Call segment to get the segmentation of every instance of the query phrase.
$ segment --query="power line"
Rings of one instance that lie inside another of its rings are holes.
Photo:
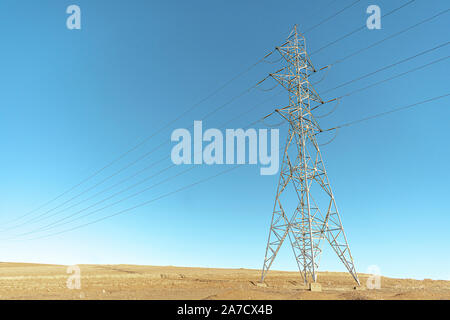
[[[423,55],[441,48],[447,46],[450,42],[446,42],[430,49],[426,50],[414,55],[394,63],[381,68],[377,70],[351,80],[339,85],[335,87],[322,92],[320,93],[324,94],[334,90],[355,82],[363,79],[393,67],[413,59]]]
[[[333,63],[330,65],[335,65],[344,61],[364,51],[372,48],[386,41],[396,37],[419,26],[432,20],[448,12],[450,9],[446,9],[430,17],[402,30],[395,33],[368,46],[358,50],[338,60],[337,60]],[[328,66],[321,68],[323,69],[327,67]]]
[[[375,83],[370,85],[363,88],[358,89],[334,99],[333,100],[338,99],[340,101],[343,97],[347,97],[353,94],[369,88],[374,86],[399,77],[404,75],[424,68],[449,58],[450,56],[448,56],[431,62],[427,64],[414,68],[405,72],[381,81]],[[125,200],[129,199],[129,196],[110,205],[108,205],[100,209],[96,210],[91,213],[82,216],[72,220],[67,223],[69,223],[80,219],[87,216],[121,202]],[[69,216],[52,223],[43,228],[54,225],[54,224],[65,220],[77,214],[76,213]],[[154,187],[152,185],[151,187],[144,189],[144,191],[137,192],[134,196],[140,194],[145,191]],[[320,131],[322,132],[337,129],[337,127],[330,129]],[[114,196],[130,189],[128,188],[112,196]],[[33,233],[39,232],[43,229],[40,228],[36,231],[30,232]],[[166,170],[176,165],[172,165],[162,170]],[[108,197],[108,198],[100,201],[100,203],[110,198],[112,197]],[[259,122],[261,119],[249,125],[250,126],[257,122]],[[313,110],[319,106],[310,109]],[[28,231],[25,235],[30,233]],[[148,179],[144,179],[145,182]],[[60,225],[56,225],[57,228]],[[25,234],[19,234],[20,236]],[[263,119],[268,116],[261,118]],[[274,113],[272,112],[270,115]],[[89,208],[93,206],[87,207]],[[44,231],[48,229],[44,229]],[[385,113],[381,114],[384,115]]]
[[[232,82],[251,70],[257,65],[263,61],[275,51],[273,49],[261,59],[243,71],[239,73],[214,91],[174,119],[168,122],[168,123],[136,145],[118,157],[77,184],[73,186],[49,201],[29,212],[15,219],[12,219],[4,224],[8,224],[21,219],[37,211],[60,198],[93,178],[120,160],[133,151],[137,149],[153,137],[172,124],[180,119],[185,115],[229,85]],[[163,146],[165,144],[160,144],[160,145],[148,153],[144,154],[142,157],[121,169],[92,187],[84,191],[76,196],[71,198],[60,205],[47,211],[44,215],[64,205],[81,195],[91,190],[97,186],[108,180],[124,170],[128,168]],[[358,1],[353,2],[353,3],[337,12],[320,23],[321,24],[327,21],[357,3]],[[384,17],[406,6],[415,1],[416,0],[412,0],[407,3],[399,7],[384,15]],[[319,25],[315,25],[306,31],[309,31]],[[213,114],[219,110],[215,110],[210,113]],[[4,229],[3,231],[11,230],[9,229]],[[42,216],[41,214],[38,218]]]
[[[311,108],[311,112],[318,108],[328,103],[335,101],[339,101],[346,97],[350,96],[354,94],[365,90],[371,88],[375,86],[392,80],[413,72],[423,69],[427,67],[443,61],[449,58],[450,58],[450,56],[448,56],[435,60],[431,62],[414,68],[402,73],[393,76],[371,84],[367,86],[351,91],[338,97],[334,98],[322,103],[315,106]],[[264,119],[272,115],[276,112],[286,109],[288,107],[284,107],[274,111],[267,115],[262,119]]]
[[[360,0],[357,0],[352,3],[348,5],[342,9],[328,17],[323,20],[317,24],[304,31],[303,34],[305,34],[313,30],[321,25],[326,22],[330,20],[346,10],[352,7],[357,4]]]
[[[57,212],[52,215],[46,217],[45,220],[60,213],[66,211],[74,206],[78,205],[94,198],[100,194],[105,192],[127,181],[157,164],[163,162],[161,161],[167,160],[171,156],[167,156],[157,161],[152,163],[148,166],[142,169],[130,176],[120,181],[112,186],[102,190],[102,191],[98,192],[92,196],[77,203],[76,204]],[[217,128],[223,128],[227,124],[235,120],[252,111],[257,107],[268,102],[281,93],[281,91],[257,104],[245,111],[239,114],[235,117],[225,122]],[[165,168],[158,172],[158,174],[164,171],[169,168]],[[171,168],[177,165],[173,165],[169,167]],[[37,220],[33,222],[38,222]],[[43,219],[39,220],[40,221]]]
[[[116,205],[139,195],[145,192],[161,185],[172,180],[177,177],[186,173],[194,169],[196,167],[192,166],[187,169],[169,177],[159,182],[145,188],[123,198],[98,209],[95,210],[77,217],[71,220],[64,222],[62,222],[66,220],[77,215],[78,212],[56,221],[50,224],[32,231],[27,232],[15,235],[19,237],[44,231],[56,228],[60,226],[79,220],[92,215],[98,212]],[[169,169],[171,167],[166,167],[164,171]],[[101,201],[101,202],[112,197],[111,196]]]
[[[227,86],[232,82],[248,72],[257,65],[263,61],[275,51],[273,49],[261,59],[242,72],[239,73],[234,77],[218,88],[209,95],[195,104],[179,116],[169,122],[151,135],[146,138],[140,143],[133,147],[105,166],[88,177],[51,200],[24,215],[4,223],[8,224],[21,219],[35,212],[60,198],[93,178],[115,163],[117,162],[133,151],[137,149],[153,137],[191,111],[196,107],[216,94]],[[33,222],[42,217],[66,204],[100,185],[143,159],[163,146],[165,144],[162,143],[136,160],[125,166],[89,188],[84,190],[73,197],[54,207],[40,215],[19,225],[20,226],[29,222]],[[351,7],[359,1],[358,0],[329,17],[320,23],[321,24]],[[10,228],[3,229],[2,232],[8,231],[17,227],[16,225]],[[217,112],[220,108],[219,108],[210,112],[207,117]],[[237,96],[236,99],[248,92],[246,91]],[[317,25],[310,28],[309,31],[319,25]],[[235,100],[234,97],[230,103]]]
[[[311,56],[338,42],[366,28],[366,24],[365,24],[361,26],[339,38],[316,50],[317,51],[313,51],[310,55]],[[398,7],[383,15],[382,14],[382,18],[384,18],[409,5],[413,3],[416,0],[410,0],[410,1]]]
[[[339,129],[344,127],[348,127],[356,124],[362,122],[366,121],[380,117],[393,113],[401,111],[412,108],[416,106],[420,105],[445,98],[446,97],[450,96],[450,93],[446,93],[446,94],[428,99],[404,106],[395,108],[392,109],[384,112],[379,113],[366,117],[356,120],[339,125],[328,129],[323,130],[320,132],[324,132]]]
[[[78,183],[69,188],[65,191],[48,201],[34,209],[30,211],[25,214],[4,223],[4,224],[8,224],[14,222],[23,218],[41,209],[51,203],[57,200],[93,178],[122,159],[129,154],[139,148],[163,130],[167,128],[174,123],[193,110],[201,104],[209,99],[225,88],[234,81],[241,77],[247,73],[260,63],[264,61],[264,59],[271,55],[274,51],[274,49],[261,59],[236,75],[205,97],[193,105],[176,117],[145,138],[140,142],[120,155],[116,158]]]
[[[403,7],[409,4],[408,4],[411,3],[412,1],[409,2],[410,2],[402,6]],[[400,7],[394,10],[394,11],[399,10],[401,7]],[[213,110],[212,114],[218,111],[216,110],[215,111]],[[264,58],[266,58],[267,56],[270,55],[272,52],[267,55]],[[438,16],[440,14],[436,15],[435,17]],[[255,65],[261,62],[260,61],[257,63]],[[389,14],[394,12],[392,11]],[[441,14],[445,12],[442,12]],[[421,22],[421,23],[424,23],[424,22]],[[445,11],[446,12],[446,11],[449,11],[447,10]],[[347,94],[346,96],[348,96]],[[35,209],[36,211],[37,209]],[[434,17],[431,17],[434,18]],[[390,79],[387,79],[390,80]],[[229,80],[232,81],[232,80]],[[173,120],[176,121],[176,120]],[[417,26],[418,24],[416,26]],[[20,219],[20,217],[19,218]],[[414,0],[413,0],[414,1]],[[428,20],[429,20],[429,19]],[[419,23],[420,24],[420,23]],[[386,40],[386,39],[385,39]],[[252,66],[253,67],[253,66]],[[245,72],[244,73],[245,73]],[[239,75],[240,76],[240,75]],[[203,102],[203,101],[202,101]],[[131,151],[130,151],[131,152]],[[117,160],[118,161],[118,160]]]
[[[144,159],[157,150],[166,145],[166,142],[163,142],[155,148],[139,157],[139,158],[126,165],[115,172],[89,188],[84,190],[71,198],[56,206],[35,217],[25,221],[17,225],[3,229],[2,232],[5,232],[22,226],[40,219],[44,217],[54,210],[59,208],[64,205],[77,198],[89,191],[97,187],[118,174],[135,164]],[[233,102],[249,92],[256,87],[262,83],[267,77],[260,81],[256,84],[243,91],[239,94],[233,97],[225,103],[214,109],[201,119],[203,120],[206,119]]]
[[[450,9],[446,9],[433,16],[419,22],[411,26],[393,34],[387,37],[375,42],[368,46],[355,51],[334,62],[323,67],[317,69],[315,72],[317,72],[321,71],[325,69],[329,70],[329,68],[335,65],[343,62],[350,58],[351,58],[357,55],[378,45],[386,41],[394,38],[413,29],[438,17],[448,12]]]
[[[339,0],[331,0],[331,1],[321,7],[319,8],[321,9],[314,10],[315,12],[311,15],[308,16],[311,17],[315,17],[319,14],[317,13],[322,13],[322,12],[324,9],[329,7],[333,5],[334,3],[338,1]]]
[[[146,178],[109,196],[85,208],[58,220],[29,232],[18,234],[15,236],[20,236],[38,232],[45,230],[54,225],[66,220],[79,214],[97,205],[129,190],[136,186],[141,184],[158,175],[165,171],[177,166],[175,163]],[[114,205],[122,202],[130,198],[138,195],[161,184],[162,183],[157,183],[138,192],[130,196],[128,196],[120,200],[96,210],[90,213],[77,218],[72,220],[67,223],[78,220],[84,217],[108,208]],[[249,112],[253,109],[271,100],[282,92],[281,91],[263,101],[255,105],[248,110],[243,112],[238,116],[227,121],[220,126],[223,127],[228,123],[241,116]],[[150,165],[151,167],[155,164],[163,161],[171,157],[167,156]],[[45,219],[54,216],[59,213],[66,211],[67,209],[58,212],[46,217]],[[180,174],[174,175],[176,177],[185,173],[190,170],[186,170],[186,171]],[[254,124],[252,123],[246,126],[248,127]],[[34,222],[42,221],[43,219],[39,220]],[[26,225],[24,224],[15,227]],[[172,178],[168,179],[171,180]],[[91,199],[92,197],[88,198]],[[81,201],[84,202],[85,200]]]
[[[224,170],[216,174],[184,186],[174,191],[166,193],[162,195],[152,199],[122,210],[115,213],[98,219],[93,221],[54,233],[29,239],[22,239],[25,240],[35,240],[43,238],[49,237],[68,232],[90,225],[118,215],[126,213],[130,211],[149,204],[156,201],[171,195],[177,193],[195,186],[232,171],[238,168],[243,166],[245,164],[238,164],[228,169]],[[188,171],[194,168],[192,167],[176,175],[169,178],[164,181],[165,182]],[[80,219],[88,215],[85,215],[72,220],[70,222]],[[27,234],[40,232],[46,230],[39,230],[39,231],[27,233]],[[61,224],[55,227],[63,225]],[[3,240],[9,240],[8,238]]]
[[[349,96],[353,94],[367,89],[380,84],[394,79],[405,75],[422,69],[434,64],[438,63],[447,59],[450,58],[450,56],[447,56],[433,61],[424,65],[411,69],[405,72],[399,74],[380,81],[374,83],[365,87],[352,91],[337,98],[335,99],[341,99],[345,97]]]
[[[311,112],[312,111],[326,104],[337,100],[341,100],[342,98],[350,96],[354,94],[373,87],[380,84],[387,82],[405,75],[425,68],[429,66],[440,62],[445,60],[449,58],[450,56],[446,56],[446,57],[441,58],[415,68],[411,69],[407,71],[388,78],[382,80],[371,84],[367,86],[363,87],[347,93],[338,97],[332,99],[315,106],[315,107],[311,108]]]
[[[346,126],[349,126],[356,123],[384,115],[402,110],[408,108],[412,107],[416,105],[432,101],[446,97],[450,94],[445,95],[441,96],[430,99],[410,105],[393,110],[368,117],[345,124],[331,128],[332,129],[322,130],[322,132],[332,130]],[[99,211],[99,210],[95,211],[77,218],[62,224],[56,225],[55,227],[75,221],[85,217]],[[435,61],[431,63],[414,69],[402,74],[402,75],[413,71],[413,70],[417,70],[429,65],[448,58],[446,57]],[[167,179],[159,183],[163,183],[167,180],[171,179],[185,173],[187,170],[172,177]],[[49,230],[45,229],[40,228],[40,229],[30,232],[33,233]],[[154,185],[142,190],[138,194],[156,186]],[[113,203],[106,207],[117,204],[118,202]],[[95,220],[97,221],[104,220],[103,219]],[[126,198],[127,200],[130,196]],[[101,208],[103,209],[99,209],[102,210],[105,208]],[[347,96],[351,94],[347,94]],[[124,200],[122,199],[120,202]],[[31,234],[30,233],[26,233],[27,234]],[[51,224],[54,225],[55,223]]]
[[[182,191],[193,187],[197,185],[208,181],[236,169],[243,165],[241,164],[220,172],[219,173],[197,181],[191,184],[186,185],[174,191],[166,193],[162,195],[129,208],[119,211],[115,213],[98,219],[93,221],[89,222],[67,229],[48,235],[37,237],[38,238],[26,239],[27,240],[35,240],[47,237],[49,237],[68,232],[90,225],[118,215],[126,213],[130,211],[149,204],[156,201],[177,193]]]
[[[163,169],[152,175],[145,178],[140,181],[117,192],[91,205],[65,217],[39,228],[39,229],[43,228],[45,231],[49,227],[59,223],[77,215],[85,211],[117,196],[118,195],[130,190],[135,187],[163,173],[171,168],[176,165],[172,165]],[[151,186],[124,198],[113,203],[105,206],[99,209],[97,209],[88,214],[84,215],[78,218],[82,218],[84,217],[105,209],[129,199],[153,188],[163,183],[156,183]],[[183,172],[163,181],[164,182],[170,181],[170,180],[193,169],[195,167],[191,167],[190,169]],[[20,236],[30,234],[30,231],[25,233],[18,234],[15,236]]]
[[[103,220],[113,216],[127,212],[136,208],[147,204],[174,193],[176,193],[190,187],[202,182],[212,179],[212,178],[230,171],[237,167],[233,167],[218,174],[196,182],[196,183],[191,184],[164,195],[129,208],[120,211],[114,214],[80,225],[55,233],[43,237],[46,237],[71,231]],[[450,95],[450,93],[444,95],[432,98],[412,104],[391,110],[364,118],[340,125],[326,130],[322,130],[321,132],[333,130],[344,127],[353,125],[354,124],[371,119],[402,110],[413,107],[414,106],[441,99]],[[159,183],[167,182],[167,180],[180,175],[184,173],[186,170],[178,174]],[[79,218],[85,217],[94,213],[92,212]],[[78,219],[78,218],[67,222],[70,223]],[[56,226],[57,227],[63,224],[61,224]],[[149,187],[153,188],[154,186]],[[439,61],[444,59],[440,59]],[[421,66],[420,68],[425,66]]]

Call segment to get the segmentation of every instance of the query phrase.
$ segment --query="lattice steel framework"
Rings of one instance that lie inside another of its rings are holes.
[[[276,110],[289,124],[289,129],[282,162],[269,235],[261,278],[262,283],[286,237],[290,240],[297,264],[305,283],[311,280],[317,282],[317,273],[321,252],[320,243],[322,239],[326,239],[357,283],[359,282],[354,263],[347,241],[317,141],[315,136],[322,131],[311,111],[311,104],[323,104],[322,100],[309,81],[309,77],[315,70],[307,54],[305,39],[297,30],[296,25],[284,45],[276,48],[283,58],[284,67],[270,76],[286,89],[289,94],[289,106]],[[293,212],[292,216],[288,218],[287,212]],[[295,199],[294,204],[291,197]]]

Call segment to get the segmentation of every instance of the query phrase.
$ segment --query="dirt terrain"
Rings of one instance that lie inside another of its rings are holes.
[[[382,277],[380,289],[370,290],[365,287],[368,275],[360,274],[361,286],[355,289],[355,284],[351,276],[345,273],[321,272],[318,279],[322,288],[322,292],[311,292],[302,283],[297,272],[270,271],[266,279],[266,287],[258,286],[260,271],[248,269],[222,269],[192,268],[165,266],[107,265],[80,265],[80,289],[68,289],[67,281],[71,274],[67,273],[67,266],[17,263],[0,263],[0,299],[226,299],[359,299],[450,299],[450,281],[432,280],[395,279]],[[76,285],[76,281],[69,281],[72,286]]]

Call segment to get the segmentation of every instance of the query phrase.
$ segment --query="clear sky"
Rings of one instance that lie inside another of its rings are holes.
[[[1,261],[17,261],[68,264],[109,263],[243,268],[262,268],[278,176],[260,176],[258,166],[244,166],[204,183],[128,212],[76,230],[47,238],[19,241],[12,240],[15,235],[32,231],[84,208],[171,165],[170,159],[166,159],[120,185],[112,186],[154,162],[170,155],[172,130],[189,126],[280,67],[279,63],[261,63],[138,148],[90,180],[19,221],[8,222],[47,202],[95,172],[257,61],[276,46],[283,43],[295,23],[304,31],[355,1],[207,1],[5,0],[0,2],[0,135],[1,139],[0,176]],[[333,142],[321,148],[358,272],[366,272],[369,265],[377,265],[383,275],[398,277],[450,279],[449,190],[449,98],[341,129]],[[337,111],[319,121],[325,128],[447,93],[449,89],[449,61],[445,60],[342,99]],[[316,86],[319,93],[448,41],[449,17],[447,13],[334,66]],[[417,1],[382,19],[382,30],[362,30],[311,56],[314,66],[322,67],[448,8],[447,0]],[[384,14],[409,1],[363,0],[306,34],[308,50],[312,52],[365,24],[367,6],[377,3]],[[50,230],[18,238],[28,239],[92,221],[149,200],[224,170],[225,166],[203,165],[130,199],[75,222]],[[450,50],[446,46],[322,95],[325,101],[447,56]],[[279,92],[277,88],[271,91],[252,90],[203,121],[206,128],[214,128]],[[284,92],[227,124],[227,128],[240,128],[287,104],[287,96]],[[144,183],[84,212],[90,212],[185,170],[186,165],[167,170]],[[273,265],[273,269],[296,270],[295,262],[287,242]],[[326,243],[320,270],[344,271],[343,266]],[[81,7],[81,30],[68,30],[66,9],[71,3]],[[160,144],[161,148],[97,186],[101,181]],[[31,222],[28,218],[37,217],[58,206],[51,213],[59,213],[45,220]],[[332,138],[332,133],[318,137],[323,143]],[[107,187],[112,187],[98,197],[93,195]],[[262,88],[270,88],[274,83],[265,83]],[[268,60],[276,61],[279,57],[272,55]],[[5,230],[22,222],[21,227]],[[286,132],[281,130],[280,144]],[[78,206],[69,206],[88,198]]]

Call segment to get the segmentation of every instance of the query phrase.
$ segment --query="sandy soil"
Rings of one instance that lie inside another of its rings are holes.
[[[381,289],[370,290],[365,287],[368,275],[359,274],[362,285],[356,289],[353,279],[347,273],[321,272],[318,279],[322,287],[322,292],[310,292],[301,282],[297,272],[270,271],[266,279],[267,287],[257,286],[260,274],[260,270],[240,269],[222,269],[192,268],[165,266],[105,265],[79,265],[81,273],[81,289],[68,289],[67,284],[68,277],[67,266],[17,263],[0,263],[0,299],[226,299],[358,299],[443,299],[450,300],[450,281],[431,280],[396,279],[381,277]]]

